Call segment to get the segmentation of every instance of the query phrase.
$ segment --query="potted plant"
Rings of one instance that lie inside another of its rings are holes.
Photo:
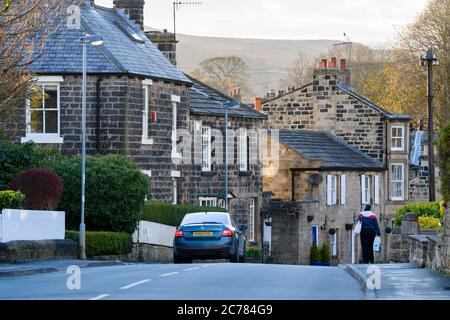
[[[327,245],[329,244],[324,243],[321,248],[320,253],[320,264],[323,266],[329,266],[330,264],[331,255],[329,246]]]
[[[316,246],[318,245],[312,245],[310,248],[310,261],[311,265],[321,265],[320,261],[321,259],[321,254],[319,248]]]

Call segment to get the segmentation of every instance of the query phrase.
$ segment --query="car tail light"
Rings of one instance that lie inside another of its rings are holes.
[[[182,238],[183,236],[183,231],[179,229],[176,230],[175,238]]]
[[[233,236],[233,232],[232,230],[227,228],[226,230],[225,228],[222,234],[223,237],[231,237]]]

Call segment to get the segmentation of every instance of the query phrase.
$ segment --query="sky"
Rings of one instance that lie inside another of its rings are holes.
[[[202,4],[182,6],[177,12],[177,32],[191,35],[248,38],[275,39],[344,39],[344,31],[351,41],[358,42],[373,46],[388,44],[395,40],[399,29],[414,20],[417,14],[426,7],[428,0],[201,0]],[[156,28],[173,30],[173,0],[146,0],[144,25]],[[112,0],[94,0],[97,4],[112,8]],[[194,2],[197,0],[188,0],[185,2]]]

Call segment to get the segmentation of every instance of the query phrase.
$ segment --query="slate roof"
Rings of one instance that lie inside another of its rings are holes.
[[[367,105],[380,112],[389,119],[396,120],[408,120],[411,118],[407,115],[400,115],[392,113],[383,108],[367,99],[353,91],[350,87],[345,85],[341,83],[337,83],[337,87],[353,97],[363,103]]]
[[[225,109],[222,103],[234,100],[234,99],[207,85],[191,77],[189,78],[193,81],[193,85],[190,90],[189,106],[191,114],[209,116],[219,116],[223,117],[225,114]],[[229,109],[228,113],[229,117],[251,118],[258,119],[266,119],[267,116],[242,103],[240,107],[235,109]]]
[[[88,46],[87,73],[114,74],[130,74],[159,79],[170,80],[191,84],[190,80],[169,61],[145,35],[136,24],[128,19],[123,10],[103,7],[96,5],[91,5],[89,1],[84,1],[80,7],[81,19],[81,28],[72,28],[64,21],[56,31],[48,35],[45,45],[43,55],[30,65],[31,72],[42,74],[69,74],[82,72],[82,46],[79,39],[87,33],[101,35],[104,41],[103,45],[99,47]]]
[[[279,141],[310,159],[324,160],[319,169],[342,169],[353,170],[357,169],[374,170],[383,170],[384,167],[382,163],[332,135],[324,131],[288,130],[279,130]]]

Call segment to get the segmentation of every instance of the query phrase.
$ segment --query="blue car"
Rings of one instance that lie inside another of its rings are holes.
[[[173,257],[174,255],[174,263],[191,263],[193,259],[228,259],[232,262],[245,262],[245,256],[246,241],[245,232],[247,229],[247,224],[237,225],[227,212],[202,212],[200,213],[192,213],[186,214],[176,232],[174,242]]]

